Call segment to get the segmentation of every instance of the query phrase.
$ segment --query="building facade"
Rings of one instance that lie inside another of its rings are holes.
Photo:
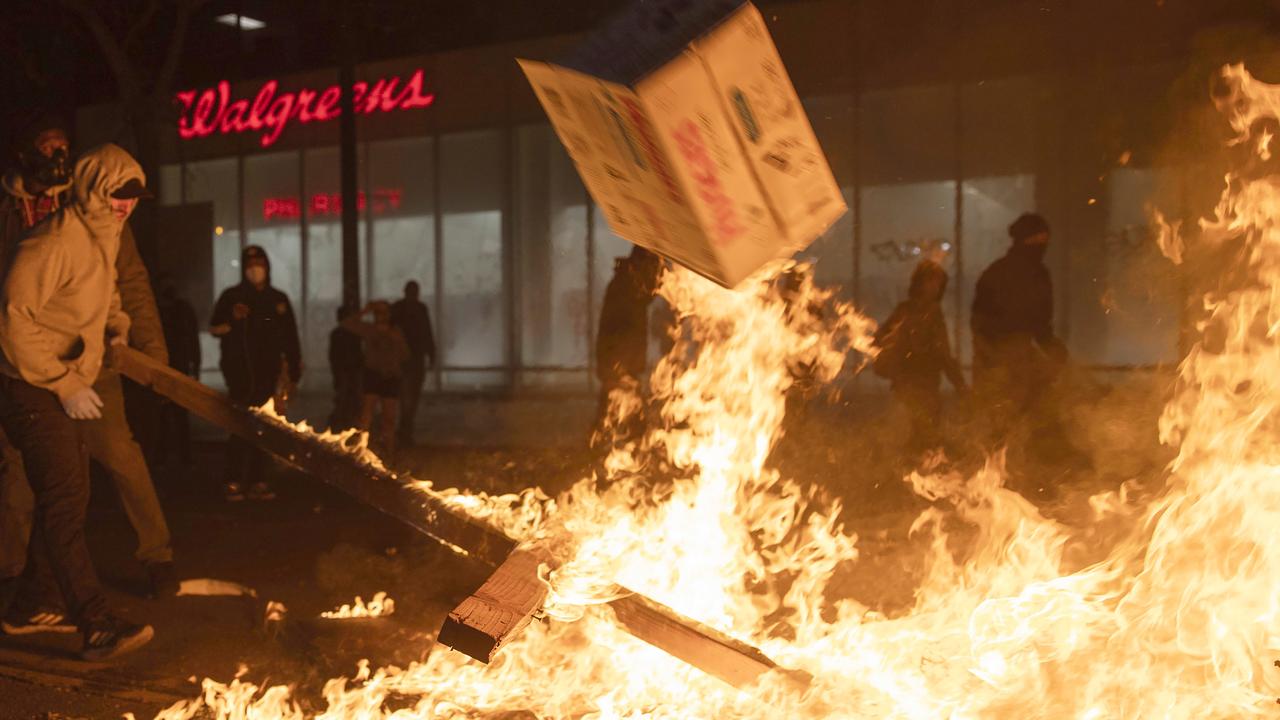
[[[1081,50],[1070,37],[1084,17],[1057,27],[1001,15],[978,22],[958,15],[960,3],[929,3],[944,19],[924,25],[888,4],[833,1],[782,4],[767,13],[777,43],[851,210],[803,254],[816,262],[816,276],[880,320],[904,297],[909,274],[922,253],[941,251],[953,280],[945,307],[957,349],[968,358],[968,308],[977,276],[1008,244],[1005,228],[1021,211],[1040,210],[1055,228],[1049,260],[1055,279],[1058,329],[1080,362],[1106,366],[1147,366],[1176,360],[1182,302],[1176,275],[1151,243],[1145,207],[1154,200],[1176,216],[1183,173],[1162,164],[1160,103],[1187,63],[1182,58],[1132,57],[1092,69],[1109,51],[1101,38]],[[361,297],[394,300],[409,279],[419,282],[433,319],[441,359],[430,385],[441,391],[589,390],[595,324],[614,260],[631,248],[604,223],[513,58],[555,59],[575,41],[560,37],[363,65],[357,69]],[[262,245],[271,257],[274,283],[292,298],[301,322],[309,386],[327,388],[327,340],[342,296],[341,207],[336,106],[337,70],[181,89],[159,180],[162,221],[160,269],[177,277],[205,318],[217,292],[239,280],[238,254],[245,244]],[[216,345],[205,336],[206,370],[216,371]]]

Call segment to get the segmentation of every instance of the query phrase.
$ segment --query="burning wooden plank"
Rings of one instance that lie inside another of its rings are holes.
[[[113,348],[111,364],[126,376],[210,422],[237,435],[378,510],[405,523],[464,555],[498,569],[491,578],[451,613],[440,635],[440,641],[485,663],[528,623],[546,600],[546,587],[538,577],[539,565],[547,560],[535,551],[516,550],[517,543],[503,533],[456,510],[385,469],[371,465],[336,448],[257,415],[230,402],[225,396],[130,348]],[[621,626],[631,634],[732,685],[743,687],[778,666],[759,650],[682,615],[644,595],[630,594],[610,603]]]
[[[494,567],[501,565],[516,545],[515,541],[494,529],[467,516],[388,471],[373,467],[331,446],[272,422],[232,403],[225,396],[130,348],[113,348],[112,363],[124,375],[185,408],[194,414],[252,443],[364,503],[411,526],[456,551]]]
[[[438,642],[486,663],[490,662],[499,650],[525,627],[542,607],[547,595],[547,588],[538,576],[539,565],[546,559],[533,551],[521,549],[513,552],[482,586],[449,613],[439,634]]]

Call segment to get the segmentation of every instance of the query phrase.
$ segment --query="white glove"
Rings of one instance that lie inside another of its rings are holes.
[[[66,413],[72,418],[77,420],[100,419],[102,416],[101,409],[104,403],[91,387],[84,387],[61,401]]]

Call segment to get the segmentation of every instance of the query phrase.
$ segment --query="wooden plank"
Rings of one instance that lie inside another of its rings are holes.
[[[328,444],[281,426],[233,404],[227,397],[130,348],[113,348],[112,364],[127,377],[182,406],[196,415],[243,438],[364,503],[409,525],[458,552],[493,567],[501,565],[517,544],[495,529],[461,513],[388,471],[372,467]]]
[[[516,542],[504,534],[449,507],[390,472],[372,467],[352,456],[232,404],[226,397],[130,348],[113,348],[111,364],[126,376],[164,396],[193,413],[241,437],[378,510],[405,523],[466,556],[500,570],[459,607],[453,642],[470,650],[469,655],[487,661],[529,622],[545,600],[545,588],[536,575],[541,558],[535,552],[514,553]],[[662,604],[638,594],[630,594],[610,603],[621,626],[633,635],[734,686],[744,687],[778,666],[757,649],[680,614]]]
[[[438,642],[485,663],[490,662],[499,650],[525,627],[542,607],[547,595],[547,587],[538,577],[539,564],[546,562],[545,556],[531,550],[517,550],[490,576],[480,588],[449,613],[438,636]]]
[[[734,639],[708,626],[681,615],[670,608],[643,595],[632,593],[609,603],[619,623],[632,635],[714,676],[735,687],[748,687],[763,674],[778,668],[777,664],[755,647]]]

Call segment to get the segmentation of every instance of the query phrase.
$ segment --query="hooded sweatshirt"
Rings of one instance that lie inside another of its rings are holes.
[[[131,345],[164,364],[168,364],[168,352],[148,271],[141,257],[129,224],[125,222],[120,239],[120,247],[116,262],[117,282],[123,308],[131,321],[129,341]],[[14,169],[0,179],[0,207],[0,268],[3,268],[19,241],[36,225],[67,202],[72,182],[70,178],[65,184],[46,189],[43,193],[32,193],[20,171]]]
[[[0,372],[54,392],[62,399],[94,384],[101,368],[106,335],[127,335],[130,321],[121,308],[115,266],[123,224],[111,210],[110,195],[131,179],[146,180],[140,166],[126,151],[109,143],[84,153],[73,170],[72,202],[29,231],[14,250],[0,287]]]
[[[221,356],[220,365],[234,401],[255,405],[260,404],[273,395],[283,362],[292,381],[296,383],[301,375],[301,351],[296,321],[288,296],[270,285],[270,263],[265,251],[260,246],[250,245],[243,248],[241,260],[242,282],[223,291],[215,304],[210,324],[214,328],[225,326],[228,330],[220,334]],[[267,263],[267,281],[261,289],[255,286],[243,275],[252,260]],[[248,312],[244,318],[236,318],[235,308],[241,304]]]

